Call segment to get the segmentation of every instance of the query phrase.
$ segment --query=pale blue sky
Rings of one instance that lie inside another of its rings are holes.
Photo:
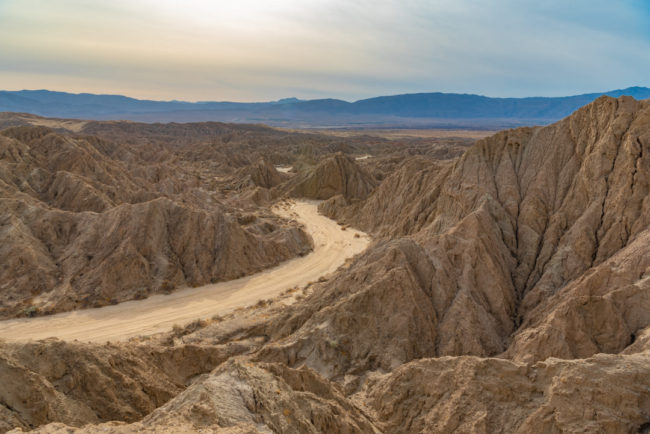
[[[293,96],[304,98],[335,97],[350,100],[388,94],[435,91],[476,93],[494,96],[564,95],[621,88],[634,85],[650,86],[650,0],[537,0],[412,0],[394,1],[372,0],[108,0],[0,0],[0,89],[49,89],[75,92],[112,93],[154,99],[258,101]]]

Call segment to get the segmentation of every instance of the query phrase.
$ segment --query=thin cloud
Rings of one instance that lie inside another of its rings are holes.
[[[645,2],[625,0],[619,2],[575,0],[571,2],[552,0],[546,2],[467,0],[400,1],[362,0],[296,1],[240,0],[236,2],[197,0],[84,1],[80,0],[0,0],[0,78],[5,89],[42,88],[80,92],[122,93],[154,99],[223,100],[253,101],[295,96],[306,98],[329,96],[352,100],[376,95],[424,91],[472,92],[498,96],[556,95],[603,90],[636,84],[645,86],[650,63],[649,9]]]

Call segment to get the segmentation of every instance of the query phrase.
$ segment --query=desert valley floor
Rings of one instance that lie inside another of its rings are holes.
[[[355,254],[360,253],[368,244],[367,237],[354,229],[342,231],[340,226],[318,213],[316,201],[293,201],[288,204],[281,203],[277,211],[282,215],[299,220],[313,240],[313,251],[303,257],[289,260],[276,267],[245,277],[195,288],[189,288],[165,295],[155,295],[142,300],[135,300],[101,308],[79,310],[35,318],[8,320],[0,322],[0,338],[9,341],[21,341],[54,337],[65,340],[77,340],[88,342],[122,341],[136,336],[149,335],[171,330],[174,325],[186,324],[198,319],[227,314],[238,308],[245,307],[270,298],[275,298],[294,288],[303,287],[333,272]]]

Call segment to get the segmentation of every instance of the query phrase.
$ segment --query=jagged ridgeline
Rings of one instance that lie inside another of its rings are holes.
[[[26,114],[0,114],[0,218],[4,229],[0,234],[0,317],[25,317],[107,305],[191,286],[199,286],[251,274],[311,251],[311,241],[300,227],[277,217],[269,208],[278,200],[286,196],[320,198],[342,193],[365,198],[387,170],[379,168],[371,176],[347,154],[393,155],[396,143],[379,137],[353,136],[343,138],[317,133],[287,132],[259,125],[238,125],[213,122],[190,124],[154,124],[48,119]],[[468,140],[411,142],[404,148],[455,156],[464,150]],[[277,172],[275,165],[295,168],[293,173]]]
[[[288,195],[326,199],[319,208],[329,216],[370,233],[375,238],[370,247],[331,276],[314,283],[289,306],[270,303],[137,342],[103,346],[55,342],[0,344],[0,383],[14,386],[0,389],[0,410],[4,426],[55,432],[92,423],[78,430],[119,432],[223,430],[227,432],[506,432],[644,432],[650,420],[650,101],[602,97],[553,125],[506,130],[480,140],[459,157],[440,161],[427,152],[362,160],[327,154],[293,174],[278,177],[264,161],[242,175],[253,188],[267,188],[267,200]],[[97,381],[118,405],[105,409],[88,385]],[[29,189],[5,182],[25,195],[25,204],[33,200]]]

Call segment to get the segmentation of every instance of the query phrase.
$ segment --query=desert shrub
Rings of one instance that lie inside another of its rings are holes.
[[[262,299],[258,301],[255,306],[258,307],[264,307],[270,304],[270,301],[268,300]]]
[[[23,310],[23,314],[26,316],[31,317],[33,317],[37,315],[39,311],[38,307],[33,305],[30,305]]]
[[[149,292],[147,288],[142,287],[135,290],[133,298],[136,300],[139,300],[147,298]]]
[[[163,280],[163,281],[160,286],[160,292],[167,294],[169,294],[173,291],[174,287],[174,285],[168,280]]]
[[[258,217],[254,214],[245,214],[247,215],[242,215],[237,217],[238,223],[242,225],[247,225],[256,221]]]

